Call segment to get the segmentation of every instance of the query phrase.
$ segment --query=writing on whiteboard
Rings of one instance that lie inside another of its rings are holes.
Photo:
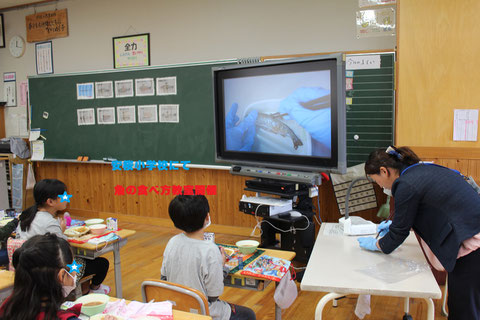
[[[380,55],[356,55],[354,56],[347,56],[346,61],[346,70],[367,69],[379,69],[381,60],[380,59]]]

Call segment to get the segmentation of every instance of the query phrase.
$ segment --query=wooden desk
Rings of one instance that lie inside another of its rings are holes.
[[[323,223],[319,232],[301,284],[301,289],[307,291],[313,291],[330,292],[321,299],[317,305],[315,313],[315,320],[322,319],[323,308],[328,301],[349,294],[365,294],[402,297],[406,297],[406,308],[408,304],[408,298],[422,298],[426,300],[428,307],[428,320],[434,320],[434,306],[432,298],[437,299],[441,297],[441,291],[429,267],[418,273],[406,277],[402,280],[390,283],[359,271],[361,269],[377,266],[383,263],[391,263],[393,267],[400,262],[411,261],[421,264],[426,264],[426,260],[415,236],[412,232],[402,245],[389,255],[378,252],[368,251],[360,248],[357,241],[357,237],[340,235],[329,235],[323,234],[328,224],[331,228],[334,224]]]
[[[268,249],[258,248],[265,251],[261,256],[257,257],[257,259],[262,256],[264,255],[272,257],[281,258],[286,260],[291,261],[293,260],[296,254],[295,252],[291,251],[276,250],[272,249]],[[268,281],[267,279],[253,276],[249,276],[243,275],[241,274],[241,270],[235,272],[232,276],[237,278],[256,279]],[[275,320],[281,320],[282,316],[282,311],[280,307],[275,303]],[[279,282],[275,282],[276,287],[278,283]],[[256,259],[251,262],[249,263],[253,263]],[[229,286],[229,283],[224,285]]]
[[[13,289],[14,281],[14,277],[15,273],[12,271],[4,270],[0,270],[0,301],[2,301],[10,295]]]
[[[114,259],[115,284],[116,294],[116,298],[122,298],[122,284],[121,271],[120,248],[124,246],[127,242],[127,238],[135,234],[137,232],[133,230],[122,229],[116,232],[120,239],[106,243],[101,244],[97,246],[93,244],[87,243],[80,244],[76,243],[70,243],[74,250],[74,254],[80,257],[92,260],[109,252],[113,251]]]
[[[173,309],[172,311],[173,317],[174,320],[211,320],[213,319],[209,316],[192,313],[187,312]],[[110,301],[115,301],[119,299],[113,297],[112,297],[111,296]],[[131,300],[125,300],[128,304]]]

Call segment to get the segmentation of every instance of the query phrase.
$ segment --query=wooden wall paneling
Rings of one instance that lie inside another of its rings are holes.
[[[398,23],[398,91],[397,144],[415,146],[479,148],[480,142],[457,142],[452,139],[454,109],[467,109],[478,108],[480,92],[477,87],[478,77],[476,70],[478,57],[480,56],[480,31],[477,14],[480,10],[480,2],[473,0],[456,1],[438,0],[402,0],[397,3],[397,9],[400,13]]]
[[[168,206],[174,195],[164,195],[152,193],[145,195],[115,195],[114,191],[115,185],[122,185],[125,189],[130,185],[137,187],[144,183],[148,188],[158,185],[160,194],[162,185],[217,185],[217,195],[207,196],[210,204],[212,221],[211,231],[220,230],[227,233],[249,235],[256,224],[255,216],[242,213],[238,209],[238,202],[242,195],[252,196],[256,193],[244,191],[246,177],[234,176],[224,170],[197,169],[168,171],[149,170],[145,169],[138,171],[113,171],[110,165],[102,164],[41,162],[36,164],[37,180],[45,178],[55,178],[66,182],[69,194],[74,195],[68,209],[72,213],[80,216],[105,218],[110,216],[114,216],[129,222],[137,223],[141,222],[164,226],[172,226],[168,213]],[[327,181],[319,187],[320,207],[321,217],[324,222],[336,222],[341,217],[338,209],[331,182]],[[378,208],[354,214],[376,222],[380,221],[376,216]],[[385,202],[386,197],[379,188],[375,187],[379,206]],[[315,197],[313,203],[316,208],[317,202]]]

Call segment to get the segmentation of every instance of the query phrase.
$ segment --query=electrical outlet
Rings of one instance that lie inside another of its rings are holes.
[[[318,189],[315,187],[310,187],[309,190],[309,197],[312,198],[318,196]]]

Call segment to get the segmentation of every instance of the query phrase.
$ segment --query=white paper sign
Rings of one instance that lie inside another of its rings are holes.
[[[351,56],[347,56],[346,59],[346,70],[369,69],[379,69],[381,64],[381,60],[380,55],[353,55]]]
[[[44,158],[44,142],[41,140],[36,140],[38,141],[33,141],[31,142],[32,148],[32,155],[31,160],[43,160]]]
[[[454,109],[454,124],[453,141],[477,141],[478,121],[478,109]]]

